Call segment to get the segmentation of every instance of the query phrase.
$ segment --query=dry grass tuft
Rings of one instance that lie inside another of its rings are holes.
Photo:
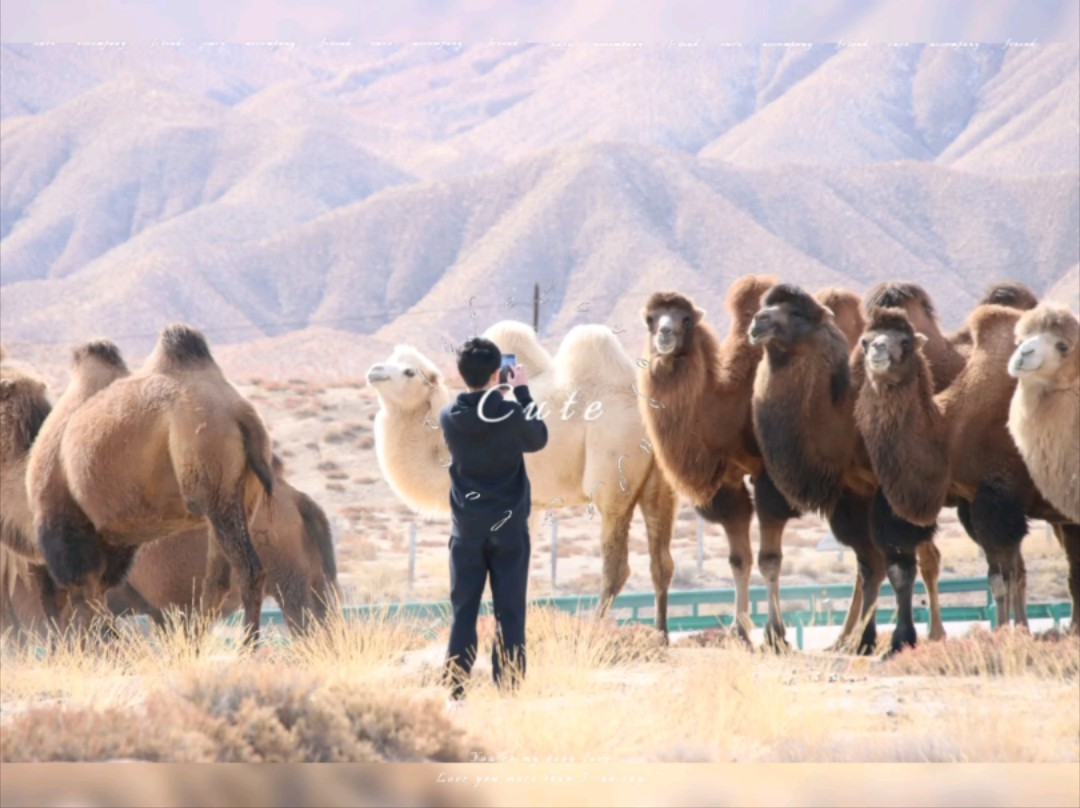
[[[993,632],[978,627],[964,637],[952,639],[944,643],[925,642],[912,649],[907,649],[891,658],[885,664],[888,673],[896,675],[979,676],[1011,677],[1030,676],[1052,679],[1071,679],[1080,675],[1080,637],[1057,635],[1057,641],[1046,641],[1024,632],[1006,628]]]

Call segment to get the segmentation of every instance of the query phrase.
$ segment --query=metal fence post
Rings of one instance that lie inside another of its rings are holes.
[[[553,591],[557,585],[557,568],[558,546],[558,518],[553,518],[551,522],[551,584]]]
[[[698,513],[696,523],[697,553],[697,571],[700,576],[703,572],[703,549],[704,521],[702,516]]]
[[[410,522],[409,527],[408,565],[408,581],[410,588],[413,586],[415,578],[416,535],[417,533],[417,527],[415,522]]]

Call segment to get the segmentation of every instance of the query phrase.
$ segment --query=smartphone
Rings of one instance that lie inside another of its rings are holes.
[[[499,375],[500,383],[507,383],[510,369],[517,364],[516,354],[511,353],[509,354],[503,353]]]

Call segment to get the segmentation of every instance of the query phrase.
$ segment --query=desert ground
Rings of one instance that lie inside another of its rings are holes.
[[[438,674],[447,636],[446,626],[394,619],[340,620],[315,638],[289,642],[273,636],[250,657],[238,649],[236,629],[220,624],[196,639],[178,626],[164,632],[124,620],[119,638],[88,651],[71,637],[50,648],[3,639],[0,696],[2,760],[301,761],[492,761],[536,765],[654,761],[861,761],[1070,762],[1080,760],[1080,640],[1055,633],[966,630],[887,660],[808,651],[779,655],[746,648],[720,631],[677,637],[666,647],[655,630],[535,608],[529,615],[529,673],[519,694],[501,695],[490,682],[491,619],[481,619],[481,650],[464,710],[447,714]],[[371,427],[378,401],[364,381],[323,386],[309,382],[246,380],[238,385],[265,418],[293,483],[321,502],[335,527],[341,588],[348,603],[441,599],[448,595],[446,520],[417,518],[392,492],[377,467]],[[579,508],[559,512],[558,594],[595,593],[599,588],[598,520]],[[855,558],[815,550],[828,527],[809,516],[790,525],[785,546],[784,583],[852,582]],[[719,527],[706,527],[703,573],[696,573],[695,515],[683,505],[673,545],[676,589],[731,586],[726,542]],[[1062,550],[1034,523],[1025,546],[1031,601],[1068,599]],[[944,577],[985,575],[979,552],[951,516],[941,526]],[[651,591],[644,528],[638,518],[631,529],[629,591]],[[531,595],[551,594],[549,536],[535,536]],[[417,522],[416,580],[408,583],[407,541],[410,522]]]

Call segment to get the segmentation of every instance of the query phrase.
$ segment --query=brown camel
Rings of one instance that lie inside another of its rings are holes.
[[[690,499],[700,516],[722,525],[729,541],[729,559],[737,591],[736,627],[745,638],[749,617],[749,583],[753,556],[750,538],[750,521],[757,510],[761,539],[757,563],[769,589],[769,616],[765,631],[766,642],[773,647],[786,646],[779,596],[783,528],[787,520],[798,515],[770,481],[754,438],[750,415],[750,401],[755,369],[761,357],[761,349],[751,344],[746,330],[764,292],[777,281],[769,276],[745,276],[730,287],[725,304],[732,318],[731,330],[722,342],[691,299],[676,292],[658,292],[651,295],[641,313],[649,330],[647,341],[648,365],[639,371],[640,409],[661,470],[675,488]],[[753,502],[743,479],[748,475],[753,479]]]
[[[865,329],[865,320],[862,301],[851,291],[838,287],[830,287],[815,293],[813,298],[832,313],[834,323],[844,335],[849,347],[849,352],[856,350],[860,339]],[[933,542],[924,542],[918,545],[918,566],[925,583],[929,604],[929,639],[942,640],[947,637],[941,613],[938,581],[940,576],[941,562],[940,551]],[[861,574],[857,574],[848,614],[839,637],[830,650],[840,650],[850,646],[863,610],[863,584]],[[862,467],[866,468],[869,462],[860,439],[857,450]],[[853,384],[856,388],[861,385],[861,366],[852,367]],[[917,301],[928,300],[927,295],[915,293],[911,298],[915,305]],[[873,293],[882,294],[883,287],[879,285]],[[873,553],[873,549],[867,548],[866,553]]]
[[[45,592],[51,599],[58,596],[45,570],[43,558],[37,549],[34,537],[33,516],[26,490],[26,471],[30,449],[51,410],[46,383],[29,368],[8,358],[6,351],[0,346],[0,626],[20,627],[14,618],[28,593],[36,597]],[[30,591],[25,583],[32,580],[38,583]]]
[[[887,540],[910,542],[912,547],[931,538],[933,530],[895,520],[872,522],[877,484],[854,423],[855,395],[847,340],[834,321],[832,312],[796,286],[781,283],[768,291],[748,333],[753,341],[765,346],[765,357],[757,368],[752,409],[755,433],[768,471],[777,487],[794,507],[818,511],[826,517],[837,539],[855,551],[861,584],[863,632],[858,644],[859,653],[872,653],[876,643],[875,608],[880,586],[886,576],[885,557],[875,542],[874,530],[884,533]],[[893,633],[893,649],[915,639]]]
[[[295,634],[303,633],[312,627],[311,618],[318,623],[325,622],[340,600],[336,582],[336,560],[329,522],[323,510],[310,497],[291,486],[285,479],[279,458],[274,456],[275,483],[271,508],[259,508],[251,525],[251,532],[260,559],[266,569],[267,591],[280,605],[290,631]],[[201,526],[185,532],[171,535],[143,545],[137,551],[126,580],[109,591],[107,598],[110,611],[115,615],[146,613],[161,625],[164,621],[163,611],[174,608],[188,616],[199,608],[199,584],[204,580],[209,539],[208,531]],[[225,615],[240,607],[240,590],[227,580],[228,593],[221,610]]]
[[[991,284],[977,305],[999,305],[1023,311],[1031,310],[1038,305],[1038,299],[1032,290],[1024,284],[1014,281],[1008,281]],[[973,339],[969,328],[965,324],[947,337],[949,343],[955,347],[965,358],[970,355]]]
[[[5,352],[0,353],[0,543],[20,558],[41,563],[43,559],[37,550],[33,536],[33,515],[26,492],[26,468],[30,449],[51,409],[46,383],[30,369],[9,359]]]
[[[920,346],[925,342],[903,310],[886,308],[874,311],[861,344],[864,354],[865,379],[859,394],[855,416],[881,483],[881,495],[876,502],[885,517],[931,526],[949,496],[965,503],[960,519],[987,556],[991,585],[1003,623],[1013,614],[1017,623],[1026,626],[1024,565],[1019,546],[1027,531],[1028,516],[1058,523],[1067,522],[1039,494],[1005,426],[1015,383],[1005,372],[1019,310],[995,305],[981,305],[969,316],[967,325],[972,335],[972,354],[964,369],[942,393],[933,394],[929,364]],[[913,564],[912,548],[899,542],[883,546],[889,559],[889,574],[898,596],[898,633],[915,633],[910,620],[910,587],[903,586]]]
[[[247,526],[263,498],[274,490],[269,436],[256,411],[225,378],[214,361],[202,333],[181,324],[164,328],[155,350],[137,373],[118,379],[86,400],[52,431],[47,420],[31,451],[27,480],[37,539],[52,578],[80,602],[102,602],[106,591],[125,575],[138,545],[207,523],[215,539],[209,543],[202,597],[209,611],[217,611],[227,592],[226,568],[231,564],[238,572],[245,615],[246,643],[256,643],[265,575]]]

